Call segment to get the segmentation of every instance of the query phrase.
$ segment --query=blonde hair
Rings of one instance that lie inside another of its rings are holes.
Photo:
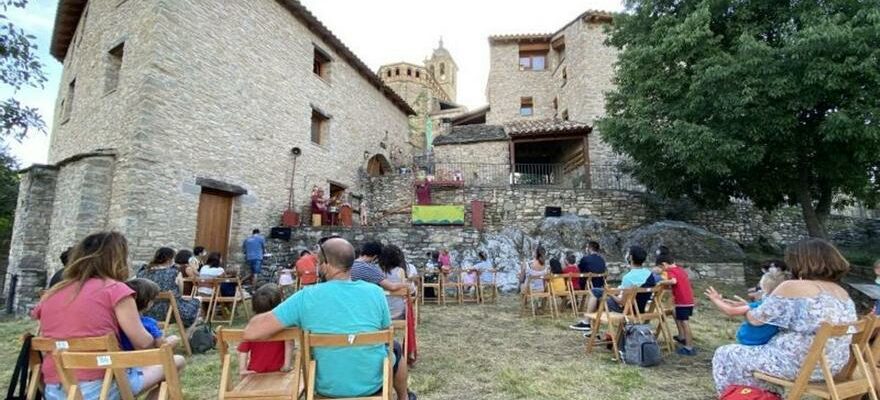
[[[83,285],[87,280],[94,278],[115,280],[121,282],[125,281],[129,278],[128,247],[127,240],[121,233],[112,231],[91,234],[78,243],[71,251],[68,265],[64,268],[63,279],[60,283],[51,288],[42,297],[46,298],[62,289],[73,284]]]
[[[760,280],[759,285],[764,295],[768,295],[774,291],[780,284],[787,280],[791,278],[790,274],[786,272],[777,270],[775,271],[768,271],[767,273],[763,274]]]

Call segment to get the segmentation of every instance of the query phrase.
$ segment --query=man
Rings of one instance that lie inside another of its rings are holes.
[[[388,279],[385,274],[377,264],[378,258],[382,251],[382,244],[374,241],[367,241],[362,245],[360,255],[354,262],[351,271],[351,279],[354,281],[365,281],[379,286],[388,291],[394,291],[402,289],[409,285],[405,282],[394,282]]]
[[[603,274],[607,272],[606,262],[600,254],[601,251],[599,243],[595,241],[590,241],[587,246],[587,254],[578,262],[578,268],[581,273]],[[602,277],[591,278],[592,289],[590,298],[588,299],[587,310],[588,313],[595,312],[598,306],[598,301],[604,293],[605,279]],[[588,332],[590,331],[590,324],[583,320],[575,324],[569,326],[570,329]],[[580,284],[582,288],[586,288],[586,278],[580,278]]]
[[[310,285],[316,283],[317,279],[316,269],[317,259],[309,250],[303,250],[300,254],[299,258],[295,263],[295,272],[301,286]]]
[[[251,275],[249,279],[251,283],[255,283],[255,276],[259,274],[261,271],[262,262],[265,250],[265,239],[260,233],[260,229],[253,229],[251,236],[244,240],[242,247],[246,262],[251,270]]]
[[[61,253],[59,258],[62,264],[62,268],[61,268],[54,273],[50,279],[49,283],[48,288],[51,288],[63,280],[63,276],[64,270],[68,263],[69,256],[72,250],[72,247],[69,247]]]
[[[637,246],[632,246],[629,250],[626,259],[630,266],[630,269],[622,278],[620,289],[639,288],[650,288],[656,286],[657,281],[654,276],[652,270],[644,265],[647,258],[647,253],[644,248]],[[623,307],[622,300],[623,294],[608,297],[608,310],[612,312],[623,312]],[[649,293],[641,293],[636,295],[636,301],[639,312],[644,312],[647,304],[653,294]]]
[[[391,325],[390,314],[384,292],[376,286],[365,282],[352,281],[350,275],[354,257],[354,250],[350,243],[340,238],[333,238],[319,243],[318,260],[318,273],[323,283],[304,291],[299,291],[271,311],[257,315],[251,319],[244,331],[243,339],[249,341],[263,340],[288,327],[297,327],[314,333],[333,334],[353,334],[383,330]],[[332,397],[359,397],[372,395],[382,389],[382,362],[388,350],[382,345],[333,349],[315,348],[313,355],[318,365],[316,373],[316,391],[322,395]],[[395,355],[393,383],[398,399],[416,400],[416,395],[407,390],[408,372],[406,362],[400,362],[403,353],[396,341],[393,350]]]

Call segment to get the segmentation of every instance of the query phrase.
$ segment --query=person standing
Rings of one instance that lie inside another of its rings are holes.
[[[260,229],[253,229],[251,236],[244,240],[242,247],[246,262],[251,270],[251,276],[248,278],[252,284],[255,282],[255,276],[261,272],[262,263],[265,250],[265,239],[260,233]]]

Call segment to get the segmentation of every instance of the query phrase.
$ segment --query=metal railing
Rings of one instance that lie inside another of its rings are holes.
[[[585,176],[585,167],[566,168],[564,164],[543,164],[521,163],[513,164],[463,163],[445,163],[425,162],[421,163],[416,163],[416,179],[420,180],[430,177],[434,182],[475,187],[538,186],[624,190],[629,191],[645,191],[644,187],[633,178],[624,172],[616,165],[590,165],[589,176]]]

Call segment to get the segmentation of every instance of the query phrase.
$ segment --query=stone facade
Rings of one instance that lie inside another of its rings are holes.
[[[293,1],[212,2],[205,0],[177,2],[102,1],[89,1],[63,58],[64,63],[49,156],[52,167],[34,169],[23,177],[10,259],[11,272],[36,256],[43,271],[56,269],[57,253],[92,231],[111,228],[122,232],[129,238],[133,261],[147,260],[159,245],[186,248],[194,246],[201,182],[208,179],[243,188],[247,193],[234,197],[230,241],[233,250],[255,226],[267,230],[278,223],[281,211],[286,209],[292,162],[290,151],[293,146],[303,149],[297,161],[295,184],[297,210],[307,203],[312,186],[328,187],[330,183],[345,186],[354,194],[365,194],[359,172],[366,167],[365,154],[381,154],[392,160],[413,151],[407,141],[409,108],[368,70],[327,31],[316,31]],[[310,126],[314,109],[330,119],[321,144],[312,142]],[[316,48],[331,58],[326,78],[312,72]],[[115,157],[91,158],[73,162],[64,161],[109,148]],[[109,49],[124,47],[121,66],[116,72]],[[108,90],[108,76],[118,72],[118,86]]]
[[[509,141],[493,141],[491,142],[485,142],[461,144],[441,145],[435,146],[433,151],[435,163],[443,164],[477,164],[500,165],[508,166],[510,162],[509,159]]]

